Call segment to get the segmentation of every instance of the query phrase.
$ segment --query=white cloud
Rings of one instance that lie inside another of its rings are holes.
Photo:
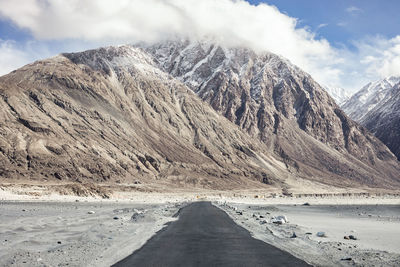
[[[365,65],[366,69],[366,73],[370,75],[374,75],[378,74],[381,78],[394,75],[400,75],[400,35],[391,39],[387,39],[382,37],[369,38],[359,42],[354,43],[358,47],[360,58],[360,62]]]
[[[35,49],[48,42],[55,42],[68,44],[57,46],[58,52],[71,51],[96,46],[144,41],[151,42],[177,36],[195,39],[213,38],[227,46],[244,45],[260,51],[269,51],[284,56],[309,73],[323,85],[338,86],[354,90],[358,89],[371,79],[376,79],[384,75],[396,73],[399,68],[399,53],[400,48],[398,39],[386,40],[381,38],[356,42],[357,51],[350,51],[345,48],[333,48],[327,40],[320,38],[307,27],[300,27],[298,20],[280,12],[276,7],[264,4],[252,5],[243,0],[94,0],[25,0],[22,6],[20,1],[10,0],[0,0],[0,17],[8,19],[21,28],[28,29],[37,41]],[[16,59],[2,60],[0,64],[0,74],[26,62],[27,54],[15,48],[5,53],[14,55]],[[350,13],[363,12],[358,7],[349,7],[346,11]],[[46,56],[54,54],[54,46],[50,52],[46,51],[40,54]],[[4,51],[14,48],[8,44],[0,49]],[[346,26],[346,22],[340,22],[339,26]],[[327,26],[321,23],[317,29]]]
[[[195,39],[206,37],[216,38],[225,45],[247,45],[259,51],[267,50],[284,56],[318,78],[328,77],[321,70],[335,72],[330,65],[336,62],[337,55],[328,42],[324,39],[317,39],[314,33],[307,28],[299,28],[296,19],[282,13],[277,8],[264,4],[254,6],[243,0],[122,0],[117,1],[111,0],[25,0],[23,5],[11,0],[0,0],[0,15],[9,19],[21,28],[28,29],[35,38],[42,40],[55,40],[72,39],[83,40],[100,44],[113,44],[140,41],[154,41],[177,35]]]
[[[323,24],[319,24],[317,27],[317,29],[320,29],[325,27],[329,25],[326,23],[321,23]]]
[[[30,59],[28,55],[22,50],[16,47],[16,43],[14,41],[6,40],[0,40],[0,75],[6,74],[13,70],[26,64],[29,63]]]
[[[363,11],[363,10],[355,6],[351,6],[347,8],[346,7],[345,11],[352,14],[358,13]]]

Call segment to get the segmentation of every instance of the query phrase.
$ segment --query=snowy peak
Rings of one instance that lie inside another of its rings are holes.
[[[400,77],[393,76],[374,82],[368,84],[364,87],[343,105],[344,110],[355,120],[364,126],[378,137],[382,142],[386,144],[389,148],[397,157],[400,161],[400,133],[399,129],[400,125]]]
[[[350,98],[352,94],[343,88],[340,87],[324,86],[323,87],[336,102],[339,106],[340,106],[346,102]]]
[[[390,77],[373,82],[369,83],[365,86],[358,92],[352,96],[349,100],[344,103],[342,107],[348,115],[358,122],[362,121],[364,117],[369,112],[379,105],[383,101],[389,96],[391,91],[396,84],[400,82],[400,76],[392,76]]]
[[[279,83],[283,79],[287,79],[291,74],[303,72],[299,68],[292,64],[287,60],[277,55],[270,53],[257,54],[252,50],[245,48],[238,47],[230,48],[222,46],[216,43],[205,41],[197,41],[193,42],[187,41],[176,41],[164,42],[153,45],[141,47],[154,56],[160,67],[164,70],[185,83],[197,93],[201,94],[206,86],[220,75],[226,75],[237,81],[251,78],[252,92],[251,96],[255,99],[260,96],[260,82],[263,76],[270,76],[275,83]]]

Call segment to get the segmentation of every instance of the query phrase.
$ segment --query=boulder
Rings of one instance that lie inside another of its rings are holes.
[[[272,223],[281,225],[282,224],[286,223],[284,219],[280,218],[281,219],[275,218],[274,217],[271,221]]]
[[[322,232],[317,232],[316,236],[317,235],[319,237],[326,237],[326,233],[321,231]]]
[[[357,240],[357,238],[353,235],[349,235],[349,239],[352,240]]]
[[[277,222],[278,224],[288,223],[289,222],[288,218],[284,215],[280,215],[272,218],[272,222],[275,223]],[[280,222],[282,222],[282,223],[278,223]]]

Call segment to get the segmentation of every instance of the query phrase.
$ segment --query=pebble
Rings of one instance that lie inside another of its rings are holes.
[[[118,220],[120,218],[116,216],[112,218],[115,220]]]
[[[92,211],[88,211],[88,214],[94,214],[96,212]]]
[[[349,257],[345,258],[340,259],[343,261],[350,261],[353,259]]]

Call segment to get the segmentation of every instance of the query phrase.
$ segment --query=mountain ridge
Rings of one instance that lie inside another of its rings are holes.
[[[400,136],[399,132],[400,126],[400,77],[395,76],[391,76],[386,78],[370,83],[365,86],[350,99],[345,103],[343,107],[347,113],[362,125],[368,129],[377,137],[390,148],[400,161]]]
[[[224,48],[216,48],[212,58],[220,68],[220,72],[210,73],[202,92],[196,94],[194,79],[200,73],[179,70],[189,79],[181,80],[160,66],[160,57],[155,57],[146,47],[124,46],[103,48],[77,53],[63,54],[57,57],[31,64],[0,78],[0,101],[5,108],[0,115],[3,133],[0,137],[1,177],[9,179],[33,178],[40,180],[89,180],[97,182],[132,182],[136,179],[144,183],[200,187],[216,189],[242,188],[259,186],[292,188],[302,180],[337,186],[375,186],[392,187],[399,183],[395,176],[399,167],[392,160],[393,156],[381,143],[352,123],[328,95],[319,88],[313,89],[316,84],[308,74],[294,75],[300,70],[296,67],[285,69],[279,72],[277,68],[265,69],[265,73],[278,71],[281,78],[288,78],[294,86],[299,78],[310,88],[297,88],[298,92],[293,96],[280,92],[278,87],[271,91],[265,86],[265,80],[238,80],[230,85],[224,96],[219,89],[226,80],[223,74],[234,72],[223,68],[218,59],[224,61]],[[343,129],[343,121],[348,124],[348,134],[356,133],[355,137],[366,144],[367,150],[359,152],[360,146],[342,143],[337,149],[332,144],[340,138],[323,131],[327,120],[322,122],[320,128],[314,126],[314,118],[319,118],[326,108],[319,110],[313,102],[314,97],[329,103],[330,116],[336,116]],[[286,61],[279,62],[279,57],[271,55],[260,60],[256,54],[246,50],[232,49],[245,58],[261,62],[272,58],[279,65],[290,64]],[[189,63],[208,70],[204,65],[210,58],[192,59]],[[249,91],[241,91],[239,98],[234,93],[240,81]],[[208,96],[211,88],[215,90],[213,97]],[[257,104],[246,102],[252,98]],[[277,96],[268,99],[265,94]],[[307,161],[300,158],[311,155]],[[289,88],[286,84],[283,91]]]

